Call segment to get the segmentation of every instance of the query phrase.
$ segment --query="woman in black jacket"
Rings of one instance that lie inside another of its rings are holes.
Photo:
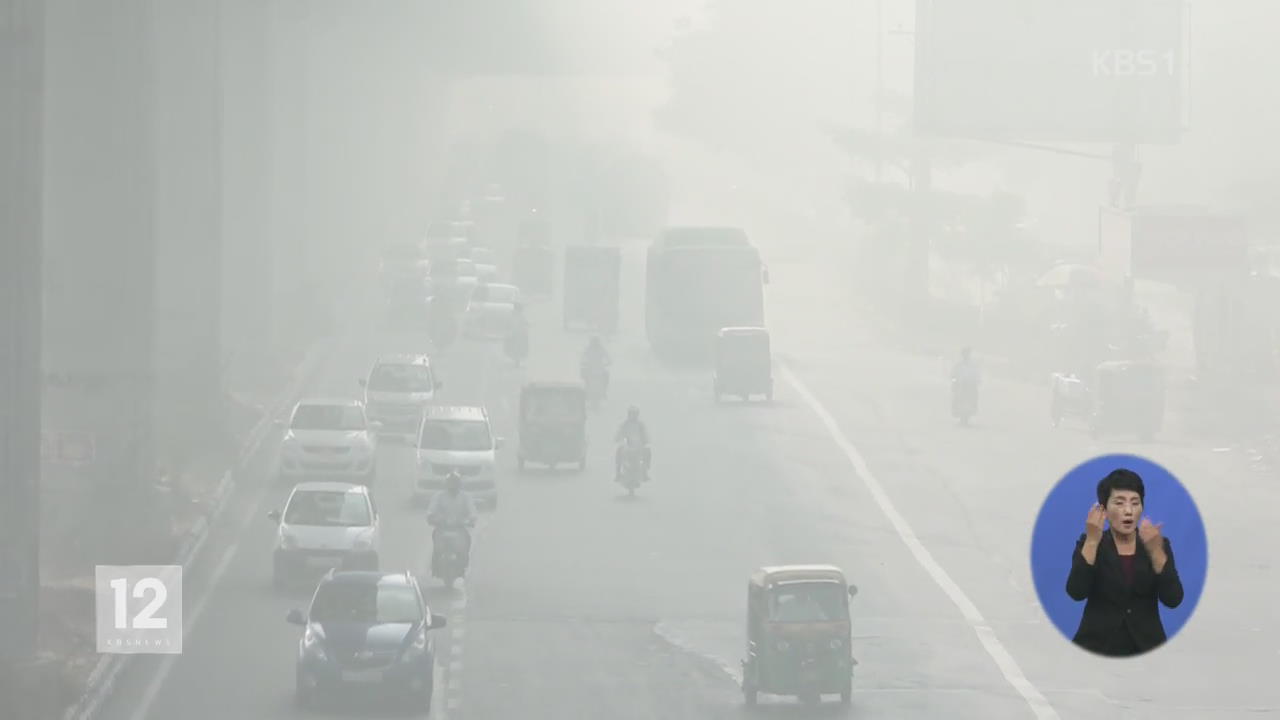
[[[1073,642],[1092,652],[1106,656],[1125,657],[1144,653],[1164,643],[1167,639],[1156,602],[1175,609],[1182,602],[1184,594],[1169,540],[1161,535],[1161,525],[1142,517],[1145,489],[1142,479],[1130,469],[1116,469],[1101,480],[1097,487],[1098,504],[1089,509],[1085,532],[1076,543],[1066,587],[1067,593],[1073,600],[1087,602]]]

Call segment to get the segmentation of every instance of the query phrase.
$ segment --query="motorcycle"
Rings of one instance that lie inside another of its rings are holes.
[[[464,576],[469,560],[467,549],[467,529],[475,523],[468,523],[466,527],[442,525],[437,528],[432,564],[432,576],[441,580],[447,588],[453,588],[456,581]]]
[[[629,496],[634,496],[637,488],[647,479],[643,461],[643,447],[629,438],[622,447],[621,470],[618,482],[628,490]]]
[[[608,370],[603,364],[599,363],[588,364],[584,362],[580,373],[585,387],[588,405],[593,409],[599,409],[607,392],[608,380]]]
[[[972,379],[952,378],[951,383],[952,405],[952,415],[958,420],[961,425],[968,425],[971,418],[976,415],[978,400],[978,384],[976,380]]]

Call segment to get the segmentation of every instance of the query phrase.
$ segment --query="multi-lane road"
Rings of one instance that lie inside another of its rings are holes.
[[[591,420],[588,471],[515,473],[513,455],[517,390],[524,380],[573,378],[584,337],[562,332],[555,300],[532,305],[532,357],[525,368],[510,367],[496,346],[465,341],[436,358],[447,403],[486,403],[506,444],[500,507],[480,523],[469,577],[452,593],[431,585],[430,603],[450,620],[439,636],[435,717],[488,719],[525,718],[709,719],[747,716],[736,680],[744,644],[745,579],[756,566],[775,563],[830,562],[843,567],[861,591],[853,602],[856,669],[854,705],[825,707],[821,715],[868,718],[1161,718],[1251,718],[1280,704],[1280,690],[1263,672],[1279,663],[1280,615],[1273,609],[1276,488],[1229,455],[1212,453],[1177,435],[1141,448],[1091,441],[1085,433],[1047,428],[1043,389],[993,379],[986,383],[978,426],[959,430],[946,415],[945,364],[878,346],[840,293],[839,270],[811,262],[773,263],[769,317],[780,362],[774,405],[714,405],[706,370],[663,368],[643,341],[638,307],[640,267],[633,252],[626,273],[626,326],[610,343],[615,365],[609,401]],[[1167,647],[1144,659],[1104,662],[1077,651],[1056,633],[1037,605],[1028,567],[1030,529],[1045,493],[1066,470],[1095,453],[1138,451],[1169,465],[1196,493],[1211,537],[1211,576],[1196,618]],[[275,530],[265,513],[280,506],[289,489],[274,480],[274,446],[269,442],[245,474],[200,563],[187,577],[185,654],[141,659],[103,712],[105,720],[217,720],[300,716],[292,702],[296,629],[283,619],[306,595],[279,595],[270,588],[270,555]],[[422,510],[407,502],[411,450],[388,444],[379,450],[384,567],[425,571],[431,543]],[[312,393],[353,394],[376,354],[417,349],[415,339],[382,331],[373,325],[339,337]],[[611,479],[613,430],[631,402],[640,406],[655,443],[654,480],[629,501]],[[790,699],[765,698],[754,714],[776,717],[814,714]]]

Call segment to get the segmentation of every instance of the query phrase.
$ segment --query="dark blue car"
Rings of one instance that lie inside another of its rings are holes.
[[[444,617],[432,614],[412,574],[330,570],[319,584],[306,615],[295,609],[288,614],[288,621],[305,628],[299,643],[296,671],[296,695],[299,705],[310,708],[316,700],[342,690],[371,689],[381,694],[396,694],[423,711],[429,710],[433,695],[434,643],[429,631],[446,626]]]

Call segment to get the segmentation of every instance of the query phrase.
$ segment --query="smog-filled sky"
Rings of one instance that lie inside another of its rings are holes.
[[[800,0],[378,0],[0,0],[0,278],[9,342],[0,346],[0,453],[7,499],[0,514],[0,696],[15,720],[186,720],[408,714],[453,719],[844,717],[872,719],[1223,720],[1280,716],[1274,668],[1280,618],[1274,610],[1280,353],[1271,207],[1280,187],[1272,33],[1280,8],[1263,0]]]

